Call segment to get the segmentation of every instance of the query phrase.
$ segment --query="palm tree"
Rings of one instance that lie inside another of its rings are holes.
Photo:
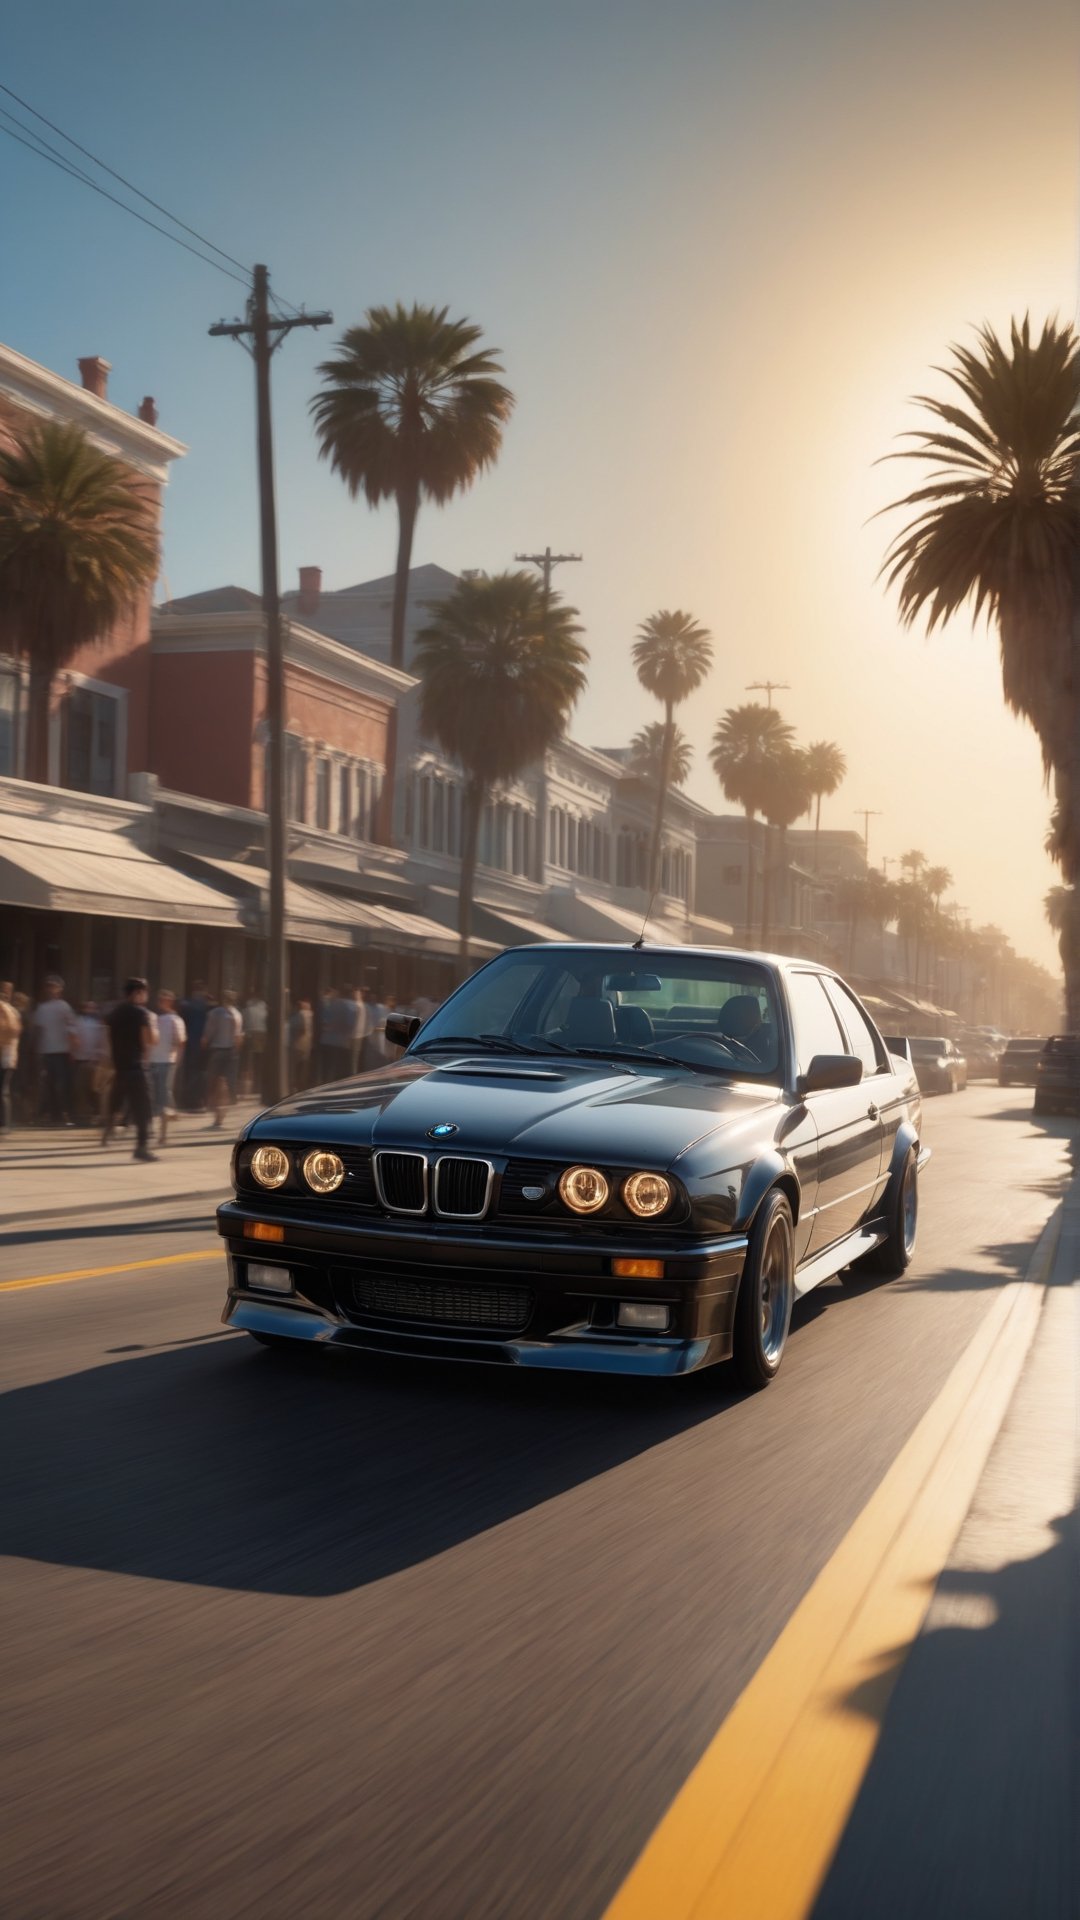
[[[757,703],[747,703],[726,711],[714,730],[710,760],[726,798],[743,807],[746,821],[747,862],[746,927],[749,939],[753,913],[753,854],[752,827],[755,816],[763,810],[768,788],[769,769],[775,756],[794,741],[794,731],[776,710]]]
[[[1075,887],[1057,885],[1048,890],[1044,898],[1044,907],[1050,927],[1058,936],[1058,942],[1066,977],[1066,1023],[1070,1032],[1080,1031],[1080,1005],[1071,1004],[1069,1000],[1070,971],[1068,961],[1069,950],[1080,929],[1080,906]]]
[[[29,779],[43,783],[48,777],[48,729],[50,690],[54,676],[84,646],[102,638],[155,579],[158,566],[158,534],[154,506],[128,467],[94,446],[77,425],[42,420],[17,433],[13,444],[0,450],[0,620],[19,653],[26,653],[30,664],[27,769]]]
[[[780,875],[782,890],[781,907],[786,901],[787,859],[787,831],[808,809],[812,796],[804,749],[788,743],[774,755],[769,767],[762,810],[768,827],[777,829],[777,852],[771,873]],[[762,928],[762,948],[767,946],[772,896],[767,844],[763,889]]]
[[[667,740],[667,731],[663,722],[653,722],[640,729],[631,742],[629,766],[636,775],[651,786],[663,780],[663,758]],[[693,758],[691,743],[676,724],[668,773],[669,785],[682,787],[688,777]]]
[[[928,864],[926,857],[919,849],[911,849],[901,855],[899,863],[910,881],[917,882]]]
[[[943,370],[954,392],[947,400],[920,398],[931,419],[901,456],[930,463],[926,483],[894,504],[916,512],[887,550],[883,571],[899,591],[900,614],[908,625],[925,611],[929,630],[967,607],[977,616],[983,611],[998,628],[1005,702],[1030,721],[1040,740],[1044,770],[1056,790],[1055,851],[1068,884],[1080,881],[1080,621],[1078,617],[1077,554],[1080,547],[1080,338],[1071,326],[1048,321],[1036,338],[1028,317],[1013,323],[1006,343],[987,325],[978,330],[975,348],[953,347],[953,363]],[[1080,1016],[1080,924],[1067,938],[1066,999],[1071,1019]]]
[[[344,479],[353,498],[362,491],[370,507],[392,498],[398,507],[399,535],[392,617],[391,663],[403,667],[408,579],[417,514],[423,498],[442,504],[469,485],[496,458],[514,401],[511,392],[495,377],[504,371],[495,351],[477,347],[482,329],[467,320],[449,320],[449,308],[398,305],[369,308],[364,323],[347,329],[339,343],[337,356],[318,367],[325,386],[311,401],[320,453]]]
[[[821,806],[822,798],[834,794],[846,775],[847,768],[846,757],[836,743],[825,741],[810,743],[806,751],[806,761],[812,798],[816,803],[814,833],[813,861],[815,873],[819,872],[819,839]]]
[[[943,866],[928,866],[921,876],[923,887],[934,903],[935,912],[940,912],[941,897],[953,883],[953,877],[949,869]]]
[[[633,647],[633,658],[639,681],[664,707],[664,744],[657,790],[657,804],[650,854],[648,887],[654,894],[659,880],[664,815],[676,730],[674,711],[705,679],[713,662],[711,635],[687,612],[662,610],[649,617],[639,628]]]
[[[415,663],[421,682],[420,719],[424,732],[460,763],[464,777],[459,915],[461,977],[468,972],[472,901],[480,818],[493,789],[534,763],[563,731],[571,709],[584,688],[587,656],[575,612],[523,571],[461,579],[418,636]]]

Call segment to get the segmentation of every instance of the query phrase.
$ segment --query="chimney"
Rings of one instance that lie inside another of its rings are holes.
[[[108,376],[111,369],[111,364],[99,356],[78,359],[78,364],[84,389],[100,399],[107,399]]]
[[[298,613],[302,615],[313,615],[318,611],[321,594],[322,569],[317,566],[308,566],[299,568],[299,592],[297,606]]]
[[[138,419],[152,426],[156,426],[158,419],[158,411],[155,400],[152,396],[145,396],[138,409]]]

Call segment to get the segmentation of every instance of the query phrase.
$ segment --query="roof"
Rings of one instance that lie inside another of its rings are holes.
[[[425,563],[408,569],[408,595],[410,600],[426,591],[443,595],[457,584],[460,576],[434,563]],[[393,598],[396,581],[395,574],[388,574],[374,579],[331,591],[323,589],[320,595],[320,601],[350,597]],[[281,596],[291,603],[298,595],[295,589]]]
[[[157,610],[164,613],[237,612],[252,610],[261,611],[262,601],[260,595],[233,584],[173,599],[163,603]]]
[[[136,844],[125,832],[33,817],[0,815],[0,901],[18,906],[197,925],[237,927],[241,924],[235,901],[222,891],[177,871]]]

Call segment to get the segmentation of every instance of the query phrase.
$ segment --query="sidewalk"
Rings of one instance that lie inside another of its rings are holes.
[[[1045,1285],[1038,1322],[1020,1375],[968,1511],[885,1714],[879,1744],[813,1913],[813,1920],[908,1920],[912,1914],[935,1920],[1075,1920],[1080,1910],[1080,1568],[1077,1500],[1080,1447],[1080,1187],[1075,1184],[1063,1202],[1060,1237],[1049,1274],[1029,1270],[1028,1284]],[[874,1713],[872,1684],[854,1710]]]
[[[134,1131],[116,1132],[108,1149],[101,1148],[99,1130],[19,1129],[0,1137],[0,1235],[7,1229],[146,1206],[152,1212],[187,1204],[208,1210],[229,1193],[229,1158],[236,1133],[261,1103],[246,1098],[230,1110],[222,1130],[214,1130],[210,1114],[182,1114],[169,1122],[168,1142],[152,1165],[133,1160]]]

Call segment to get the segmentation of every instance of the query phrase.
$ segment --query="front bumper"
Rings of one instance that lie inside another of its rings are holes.
[[[740,1234],[706,1242],[655,1235],[601,1239],[567,1229],[527,1235],[490,1226],[472,1229],[390,1222],[329,1222],[301,1210],[268,1214],[246,1200],[222,1205],[216,1218],[228,1250],[229,1290],[222,1321],[234,1329],[330,1348],[445,1360],[661,1377],[683,1374],[730,1356],[735,1299],[747,1244]],[[509,1288],[529,1305],[513,1330],[368,1311],[356,1303],[356,1282],[370,1278],[387,1287],[446,1285],[464,1302]],[[620,1301],[664,1303],[669,1311],[669,1330],[663,1334],[623,1331],[613,1324]],[[610,1263],[623,1257],[663,1259],[664,1278],[650,1281],[613,1276]],[[294,1291],[280,1296],[248,1283],[251,1264],[289,1269]],[[245,1225],[271,1221],[284,1232],[281,1242],[259,1242],[245,1233]]]

